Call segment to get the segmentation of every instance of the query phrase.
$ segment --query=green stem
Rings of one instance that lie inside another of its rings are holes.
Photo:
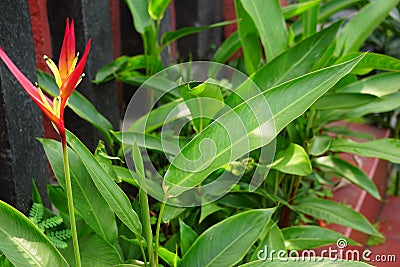
[[[166,200],[165,198],[161,205],[159,214],[157,222],[156,231],[155,249],[155,256],[156,266],[158,266],[158,255],[159,239],[160,229],[162,218],[166,204]]]
[[[142,218],[142,222],[144,227],[144,231],[145,237],[147,244],[147,252],[148,250],[149,261],[151,266],[157,266],[155,263],[154,259],[153,248],[153,239],[151,225],[150,217],[150,213],[148,201],[148,197],[146,191],[142,189],[140,189],[139,194],[139,198],[141,209]]]
[[[143,258],[143,259],[145,266],[146,267],[148,266],[147,261],[146,255],[144,250],[143,245],[140,239],[142,237],[140,236],[136,234],[135,233],[136,238],[138,241],[139,245]]]
[[[70,221],[72,236],[74,250],[76,265],[76,267],[81,267],[81,262],[79,248],[77,233],[73,202],[72,187],[70,174],[69,165],[67,146],[65,137],[64,135],[64,139],[62,135],[63,154],[64,172],[65,176],[66,188],[68,207]]]

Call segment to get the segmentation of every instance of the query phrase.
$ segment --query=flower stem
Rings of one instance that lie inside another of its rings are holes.
[[[159,242],[160,228],[163,215],[166,204],[166,199],[164,199],[164,200],[161,204],[161,205],[157,222],[156,231],[155,249],[155,256],[156,266],[158,266],[158,252]]]
[[[145,237],[147,243],[147,247],[150,265],[153,266],[157,266],[155,263],[154,259],[153,248],[153,239],[151,227],[150,216],[148,197],[146,191],[141,188],[140,189],[139,193],[139,197],[141,208],[142,222],[144,227],[144,231]]]
[[[79,248],[77,233],[73,201],[72,189],[71,180],[69,166],[68,153],[65,138],[62,137],[63,153],[64,173],[65,175],[66,189],[68,204],[68,208],[71,228],[73,244],[76,264],[76,267],[81,267],[81,262]]]

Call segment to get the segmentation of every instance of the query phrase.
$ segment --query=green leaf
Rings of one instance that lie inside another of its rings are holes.
[[[278,260],[275,257],[272,261],[268,259],[260,261],[261,260],[251,262],[238,267],[323,267],[327,266],[330,267],[341,267],[345,264],[341,261],[333,261],[332,259],[328,258],[315,257],[310,259],[305,254],[305,258],[285,258],[283,257]],[[349,260],[345,262],[346,267],[367,267],[372,265],[361,262],[351,261]]]
[[[340,152],[345,152],[350,153],[357,154],[361,156],[368,157],[379,158],[387,160],[391,162],[399,164],[400,162],[400,140],[396,139],[388,138],[384,138],[372,141],[366,142],[361,143],[346,139],[340,138],[332,139],[332,143],[330,149],[331,151]]]
[[[350,239],[345,237],[341,234],[329,229],[317,226],[295,226],[293,227],[289,227],[282,229],[282,233],[284,237],[285,241],[286,249],[291,250],[306,250],[315,248],[326,245],[336,244],[338,239],[342,239],[346,240],[348,245],[361,245],[356,242]]]
[[[377,0],[372,2],[371,2],[362,8],[344,27],[341,33],[338,38],[338,44],[336,48],[335,55],[337,56],[351,52],[356,52],[361,46],[368,37],[381,23],[388,15],[390,11],[399,3],[399,0]]]
[[[341,177],[343,177],[367,192],[375,198],[381,201],[381,198],[378,189],[368,176],[360,169],[351,164],[346,161],[334,156],[328,156],[324,157],[320,157],[315,160],[317,167],[324,171],[329,171]]]
[[[180,118],[185,118],[190,116],[190,112],[188,108],[183,103],[183,99],[180,99],[170,102],[159,107],[144,115],[134,122],[129,128],[128,132],[149,133],[171,122]]]
[[[181,218],[179,218],[180,236],[180,247],[182,255],[184,255],[195,241],[198,237],[198,234],[193,230],[186,224],[185,224]]]
[[[193,126],[196,132],[201,132],[212,120],[212,119],[217,113],[220,110],[224,107],[224,100],[222,95],[221,88],[216,82],[215,80],[209,78],[205,82],[191,88],[191,84],[185,84],[180,86],[180,91],[186,105],[189,109],[191,114]]]
[[[202,205],[201,208],[201,212],[199,222],[200,225],[204,219],[210,215],[218,211],[223,210],[224,210],[224,208],[217,205],[218,204],[212,203],[208,203],[210,204]]]
[[[105,171],[91,153],[78,138],[68,131],[67,134],[67,139],[68,143],[75,152],[78,155],[92,179],[97,188],[111,208],[122,222],[133,232],[139,235],[141,234],[142,227],[138,216],[132,208],[129,199],[123,191]]]
[[[258,30],[266,55],[267,61],[270,61],[288,48],[288,34],[284,17],[278,0],[241,0],[243,7],[252,18]]]
[[[292,47],[264,66],[251,76],[252,81],[258,86],[261,91],[265,91],[275,86],[308,73],[313,67],[328,48],[334,39],[338,30],[339,30],[341,23],[339,22],[311,36]],[[242,102],[241,98],[247,99],[259,92],[249,91],[248,86],[240,86],[235,90],[235,94],[231,94],[226,100],[225,102],[232,107]]]
[[[212,60],[214,62],[224,63],[228,61],[241,46],[240,39],[238,32],[235,32],[227,38],[218,48],[213,57]],[[212,67],[211,65],[210,68]]]
[[[115,78],[120,69],[125,65],[129,58],[128,56],[121,56],[114,61],[102,67],[97,73],[95,79],[93,83],[97,84],[97,85],[111,80]]]
[[[151,17],[150,16],[148,12],[148,7],[147,0],[124,0],[127,5],[132,15],[133,19],[134,26],[137,32],[141,34],[144,34],[147,27],[149,27],[152,23]]]
[[[363,0],[329,0],[331,1],[323,2],[325,3],[321,6],[318,18],[319,21],[323,21],[327,19],[331,16],[348,7],[358,3],[359,2]]]
[[[354,137],[359,139],[370,140],[374,140],[375,138],[376,137],[368,133],[359,132],[357,131],[351,130],[347,127],[342,125],[337,125],[335,126],[324,127],[324,131],[332,133],[340,137],[343,136],[350,137]],[[330,143],[329,146],[330,148]]]
[[[103,141],[99,139],[98,144],[94,153],[94,155],[97,160],[103,168],[108,174],[111,177],[116,181],[118,182],[119,181],[117,176],[115,172],[114,171],[111,158],[114,158],[109,156],[108,156],[106,148]]]
[[[376,69],[380,70],[393,71],[397,72],[400,71],[400,60],[389,56],[380,54],[372,53],[367,53],[357,66],[353,69],[352,74],[363,75],[367,74],[373,70]],[[363,53],[360,52],[354,52],[356,53],[351,53],[344,56],[340,58],[336,61],[336,64],[347,61],[356,57]]]
[[[337,110],[331,110],[321,111],[320,115],[318,119],[318,125],[315,126],[325,125],[329,122],[334,121],[351,118],[360,118],[365,115],[375,113],[379,113],[388,112],[397,109],[400,105],[400,92],[383,96],[370,103],[351,109]]]
[[[113,130],[112,124],[102,115],[99,112],[91,102],[76,90],[75,90],[70,97],[68,101],[68,107],[72,109],[77,115],[91,124],[100,131],[109,144],[113,144],[113,140],[109,130]],[[54,80],[51,76],[46,73],[41,71],[37,71],[37,75],[40,88],[44,91],[50,95],[54,97],[59,95],[59,89]]]
[[[262,51],[259,42],[259,35],[256,27],[252,19],[248,13],[244,10],[241,0],[234,0],[235,7],[237,20],[239,18],[238,26],[238,30],[237,30],[243,52],[243,56],[244,60],[245,68],[248,74],[250,74],[257,70],[260,65],[262,56]]]
[[[117,227],[114,214],[107,203],[97,189],[95,185],[90,178],[90,176],[82,162],[72,149],[68,149],[68,153],[71,176],[72,187],[73,191],[74,207],[83,219],[95,232],[106,240],[111,243],[115,242],[117,235]],[[49,139],[38,139],[42,144],[53,171],[56,176],[59,183],[65,191],[65,181],[61,142]]]
[[[313,107],[318,110],[341,109],[345,109],[352,108],[366,104],[372,101],[377,99],[377,97],[373,95],[369,94],[361,93],[345,93],[340,92],[326,95],[320,98],[314,103]]]
[[[237,263],[242,259],[261,233],[265,225],[269,220],[275,209],[261,209],[243,212],[230,217],[211,227],[201,234],[183,257],[180,263],[180,266],[204,267],[209,266],[231,266]]]
[[[308,155],[305,151],[303,147],[293,143],[291,143],[285,150],[281,150],[276,153],[274,161],[272,165],[272,168],[280,171],[284,173],[292,174],[301,176],[305,176],[309,175],[312,171],[311,163]]]
[[[33,178],[32,181],[32,200],[35,204],[36,203],[42,204],[42,199],[38,189],[34,180]]]
[[[302,14],[301,17],[302,22],[303,26],[303,37],[307,37],[315,33],[317,29],[318,17],[319,9],[319,5],[316,5]],[[300,2],[305,2],[308,0],[300,0]]]
[[[30,220],[17,210],[3,201],[0,201],[0,250],[15,266],[68,266],[67,262],[46,236]]]
[[[266,249],[269,251],[275,250],[274,251],[286,250],[283,236],[281,230],[277,225],[277,223],[271,220],[270,220],[266,227],[264,228],[263,233],[262,235],[261,233],[261,241],[260,241],[251,258],[251,260],[255,260],[263,253],[260,251],[266,251]]]
[[[323,135],[317,136],[313,136],[313,138],[311,140],[310,149],[309,151],[310,155],[316,156],[321,155],[328,151],[329,148],[331,143],[331,138],[329,135],[325,134]]]
[[[312,0],[310,1],[301,3],[297,3],[285,6],[282,11],[285,19],[289,19],[299,15],[312,8],[319,5],[320,1],[321,0]]]
[[[167,32],[162,36],[161,41],[162,47],[164,47],[176,40],[185,36],[196,33],[206,30],[217,28],[232,24],[236,22],[236,20],[232,20],[234,21],[226,21],[213,24],[207,26],[193,27],[188,27],[182,28],[172,32]]]
[[[400,89],[400,72],[393,73],[385,73],[374,75],[358,81],[345,86],[338,89],[334,92],[349,93],[359,93],[375,95],[375,96],[380,97],[390,94],[395,93]]]
[[[313,198],[301,198],[303,199],[298,199],[293,207],[298,211],[312,216],[316,218],[325,220],[329,223],[333,223],[337,224],[357,230],[361,232],[375,236],[382,236],[376,229],[365,217],[348,206],[337,202],[323,199]]]
[[[99,236],[94,234],[90,234],[82,238],[80,238],[79,242],[81,254],[82,262],[82,266],[93,266],[106,267],[113,266],[116,264],[122,263],[122,261],[116,247],[105,241]]]
[[[171,1],[172,0],[150,0],[148,10],[148,12],[153,19],[156,20],[160,21],[163,17],[166,9],[169,5]]]
[[[228,163],[253,150],[269,143],[287,125],[306,111],[318,98],[329,90],[337,81],[350,72],[360,59],[320,70],[290,81],[258,95],[237,106],[219,117],[186,145],[173,160],[165,175],[164,184],[167,194],[178,195],[190,188],[197,186],[212,172]],[[260,130],[269,130],[273,120],[275,124],[275,133],[260,134]],[[215,145],[211,142],[204,142],[201,147],[203,151],[199,149],[201,143],[204,139],[219,140]],[[265,100],[269,104],[273,118],[266,113]],[[197,162],[182,170],[179,166],[187,166],[188,160]]]
[[[148,149],[164,152],[168,154],[175,155],[179,152],[179,148],[176,143],[164,138],[164,139],[154,135],[137,133],[125,132],[111,132],[117,140],[122,143],[129,146],[133,146],[135,138],[139,146]]]

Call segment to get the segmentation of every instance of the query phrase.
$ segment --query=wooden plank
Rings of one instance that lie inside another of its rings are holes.
[[[49,172],[44,152],[39,142],[34,138],[43,137],[42,118],[40,110],[28,96],[4,64],[0,61],[0,198],[23,212],[27,213],[31,206],[31,180],[34,178],[44,198],[46,190],[45,186],[49,181]],[[0,44],[14,62],[31,81],[36,81],[35,57],[31,29],[28,3],[24,0],[1,0],[0,5]],[[45,199],[45,204],[50,203]]]

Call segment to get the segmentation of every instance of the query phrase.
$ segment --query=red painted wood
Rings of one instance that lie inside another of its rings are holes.
[[[44,60],[42,56],[47,55],[48,57],[52,57],[51,40],[47,14],[46,0],[28,0],[30,12],[32,32],[33,36],[36,62],[36,67],[41,70],[46,72],[51,73]],[[43,125],[45,133],[45,137],[53,139],[59,139],[58,135],[54,129],[52,125],[50,120],[45,116],[43,116]]]

